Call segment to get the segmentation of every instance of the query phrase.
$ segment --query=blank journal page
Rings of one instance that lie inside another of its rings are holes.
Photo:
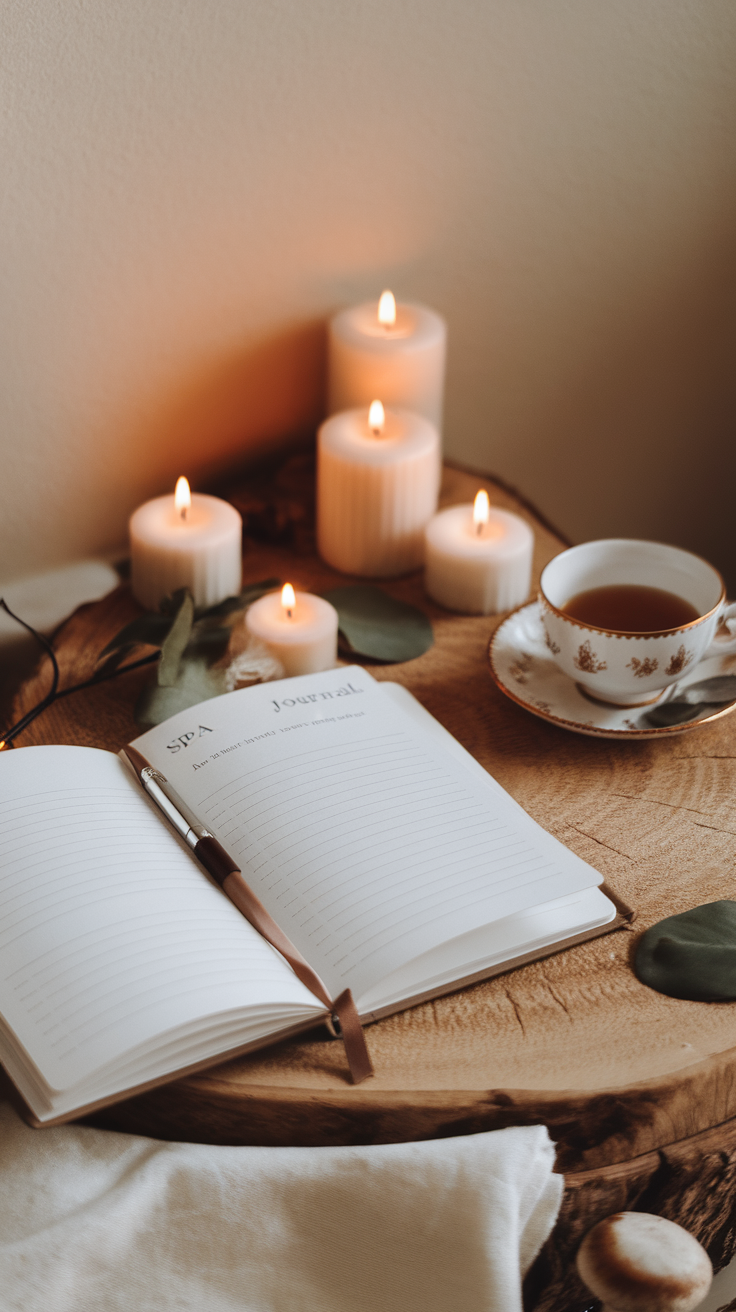
[[[600,882],[600,876],[539,827],[497,788],[478,780],[396,706],[364,670],[352,667],[247,689],[193,708],[140,738],[135,744],[172,782],[241,865],[246,878],[274,916],[335,993],[348,984],[357,996],[393,969],[453,937],[501,917]]]
[[[208,881],[115,754],[83,747],[30,747],[0,755],[0,1010],[51,1088],[67,1090],[95,1070],[155,1036],[235,1008],[284,1003],[319,1007],[276,953]]]

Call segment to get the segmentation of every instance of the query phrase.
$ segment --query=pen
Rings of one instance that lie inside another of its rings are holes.
[[[333,1000],[323,982],[276,922],[247,884],[239,866],[202,822],[198,819],[162,773],[153,767],[141,753],[131,746],[125,746],[122,751],[141,785],[187,844],[205,869],[239,911],[253,926],[286,960],[300,980],[329,1011],[335,1033],[343,1040],[353,1081],[357,1084],[374,1073],[362,1027],[351,992],[348,988]]]
[[[206,827],[199,821],[163,774],[150,765],[146,758],[133,747],[127,746],[123,751],[144,789],[148,793],[214,880],[222,887],[230,873],[240,873],[240,868]]]

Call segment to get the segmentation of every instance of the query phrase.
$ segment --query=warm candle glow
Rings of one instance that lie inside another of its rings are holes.
[[[369,425],[374,435],[377,436],[382,432],[385,424],[385,412],[382,403],[378,400],[374,400],[371,404],[369,410]]]
[[[175,489],[174,499],[176,509],[182,520],[186,520],[187,512],[191,505],[191,496],[190,487],[187,479],[183,476],[178,478]]]
[[[396,304],[394,296],[391,291],[387,290],[381,294],[378,306],[378,320],[381,325],[385,327],[390,327],[395,325],[396,321]]]
[[[294,589],[291,584],[287,583],[282,587],[281,600],[282,606],[288,619],[292,618],[296,602]]]
[[[474,502],[473,511],[473,521],[475,528],[475,532],[480,537],[483,533],[484,526],[488,523],[490,511],[490,507],[488,493],[482,489],[477,494]]]

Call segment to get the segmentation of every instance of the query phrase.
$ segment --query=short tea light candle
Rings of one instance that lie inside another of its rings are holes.
[[[437,506],[441,469],[440,437],[437,428],[422,416],[407,411],[386,409],[376,400],[371,406],[335,414],[322,425],[318,433],[317,486],[317,538],[319,551],[325,561],[339,571],[364,577],[394,577],[420,567],[423,561],[425,527]]]
[[[131,589],[137,600],[149,610],[157,609],[161,600],[178,588],[189,587],[196,606],[209,606],[240,592],[242,572],[242,518],[233,506],[218,498],[203,494],[191,494],[187,480],[182,477],[177,482],[175,494],[156,498],[139,507],[132,515],[129,524],[131,559]]]
[[[280,592],[269,593],[250,605],[246,613],[245,624],[249,634],[263,642],[283,666],[288,677],[334,668],[337,658],[338,614],[334,607],[320,596],[302,592],[295,592],[291,584],[286,584]]]
[[[446,350],[446,324],[440,315],[421,305],[396,302],[392,292],[385,291],[378,302],[372,301],[342,311],[333,318],[329,327],[328,360],[328,410],[330,414],[357,407],[368,406],[374,397],[380,397],[385,405],[409,410],[424,416],[441,432]]]
[[[493,614],[512,609],[526,600],[530,592],[534,536],[525,521],[510,512],[490,507],[487,492],[479,491],[473,506],[469,504],[450,507],[436,514],[427,527],[425,538],[425,588],[430,597],[448,609],[468,614]]]

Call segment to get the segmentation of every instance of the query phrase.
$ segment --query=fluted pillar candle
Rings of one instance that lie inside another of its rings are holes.
[[[528,599],[531,583],[534,536],[526,522],[513,513],[489,506],[487,494],[483,490],[476,498],[475,506],[469,504],[450,507],[436,514],[427,526],[425,548],[425,588],[430,597],[448,609],[467,614],[493,614],[512,609]]]
[[[421,304],[397,303],[389,292],[379,302],[373,301],[349,308],[337,314],[330,323],[328,350],[328,412],[333,414],[350,408],[367,405],[377,396],[388,406],[407,409],[425,416],[441,433],[446,351],[446,323],[439,314]]]
[[[242,571],[242,518],[233,506],[218,498],[203,494],[191,494],[186,479],[180,479],[175,494],[157,498],[142,505],[131,516],[129,527],[131,554],[131,589],[137,600],[149,610],[157,609],[161,600],[179,588],[188,587],[197,606],[210,606],[240,591]]]
[[[373,407],[346,411],[331,417],[320,428],[318,438],[317,522],[318,549],[326,562],[342,572],[367,577],[394,577],[422,566],[424,529],[436,509],[441,471],[441,453],[438,429],[423,417],[404,410],[380,410],[377,418]]]

